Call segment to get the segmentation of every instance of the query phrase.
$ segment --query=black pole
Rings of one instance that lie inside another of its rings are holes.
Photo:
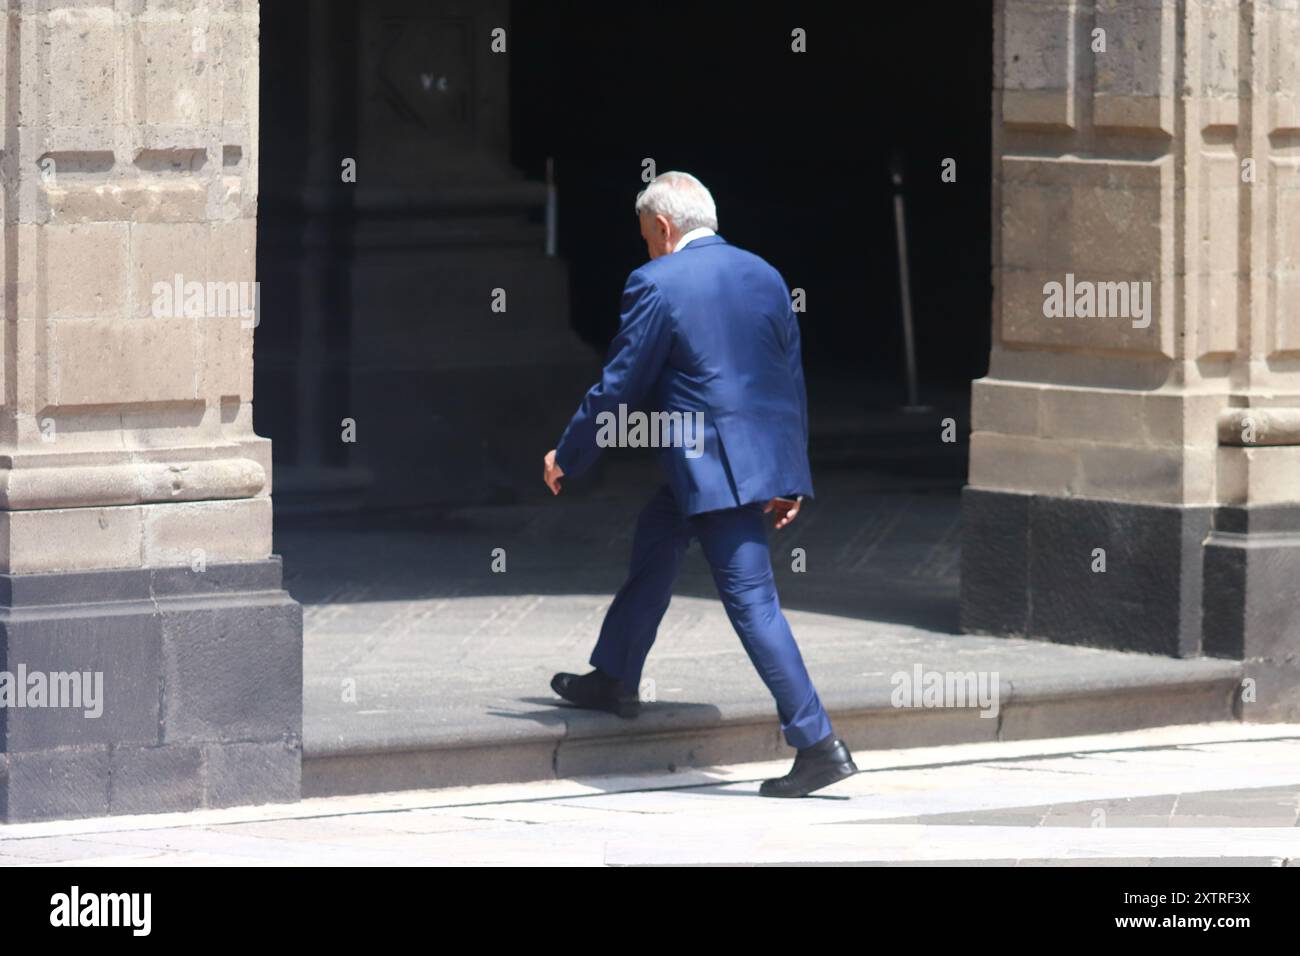
[[[916,362],[912,307],[908,265],[904,202],[903,160],[901,151],[895,150],[891,162],[891,175],[893,186],[894,210],[898,256],[898,262],[907,391],[907,403],[904,407],[904,411],[920,411],[926,408],[920,404]]]

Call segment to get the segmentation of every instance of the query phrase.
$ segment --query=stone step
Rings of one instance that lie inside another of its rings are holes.
[[[557,704],[548,719],[532,711],[533,720],[459,719],[412,724],[406,719],[371,724],[367,732],[338,733],[338,718],[314,712],[310,700],[305,718],[303,797],[537,780],[620,773],[657,772],[794,757],[782,739],[769,698],[728,694],[723,686],[716,704],[663,700],[643,705],[641,716],[629,720]],[[864,686],[860,680],[820,680],[822,698],[837,732],[855,752],[964,743],[1040,739],[1239,720],[1240,662],[1208,658],[1181,660],[1096,650],[1089,666],[1069,667],[1069,658],[1082,650],[1041,643],[1019,669],[1002,669],[997,715],[982,717],[978,708],[907,708],[894,706],[890,686],[880,682]],[[957,673],[973,669],[964,653],[950,661]],[[926,669],[944,672],[943,661],[932,655]],[[968,637],[969,642],[999,641],[993,638]]]

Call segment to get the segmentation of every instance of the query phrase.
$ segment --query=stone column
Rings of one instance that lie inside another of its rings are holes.
[[[964,494],[962,617],[964,629],[1180,656],[1210,655],[1242,659],[1257,686],[1247,717],[1288,717],[1300,713],[1300,268],[1300,16],[1296,0],[995,0],[993,342],[989,375],[974,383],[970,482]]]
[[[357,183],[351,186],[355,218],[351,280],[354,322],[350,414],[357,420],[357,460],[378,477],[365,503],[390,508],[440,502],[505,502],[546,496],[536,464],[559,436],[587,388],[599,377],[599,355],[580,341],[569,325],[568,269],[564,260],[545,256],[545,184],[528,178],[510,163],[509,71],[514,44],[529,42],[513,36],[507,0],[366,0],[357,29]]]
[[[264,56],[275,59],[276,98],[265,105],[290,102],[301,119],[263,138],[262,215],[259,225],[259,270],[267,309],[283,310],[282,321],[265,329],[258,343],[257,386],[283,399],[273,406],[261,405],[258,419],[261,429],[276,438],[276,488],[278,512],[340,508],[357,504],[376,477],[354,460],[357,446],[340,440],[344,419],[357,414],[351,395],[353,316],[352,278],[355,186],[341,181],[341,160],[357,153],[358,84],[356,75],[359,15],[357,0],[332,0],[312,5],[308,17],[300,6],[266,7],[261,21]]]
[[[0,110],[5,122],[2,169],[3,405],[0,414],[0,674],[9,674],[7,706],[0,706],[0,819],[9,821],[297,799],[301,764],[301,612],[281,586],[279,560],[271,551],[270,444],[252,431],[258,120],[258,8],[256,0],[7,0],[0,56]],[[37,706],[35,674],[50,680],[44,706]]]

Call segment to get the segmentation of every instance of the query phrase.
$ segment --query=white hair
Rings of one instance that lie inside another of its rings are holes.
[[[637,196],[635,207],[638,216],[643,212],[665,216],[683,233],[699,227],[718,228],[715,202],[708,189],[693,175],[679,171],[668,171],[659,175]]]

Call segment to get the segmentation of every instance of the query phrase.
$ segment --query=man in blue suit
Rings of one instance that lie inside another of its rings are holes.
[[[667,482],[643,509],[637,523],[629,574],[608,610],[586,675],[556,674],[551,687],[569,702],[632,717],[640,711],[638,690],[644,663],[670,601],[673,582],[691,537],[699,539],[728,615],[748,655],[775,700],[784,738],[798,751],[790,774],[762,782],[760,794],[779,797],[799,797],[858,772],[846,745],[834,733],[779,604],[771,566],[763,515],[774,512],[777,529],[796,519],[802,499],[813,492],[807,455],[808,427],[798,322],[781,274],[759,257],[729,244],[718,234],[715,204],[704,184],[685,172],[665,172],[637,197],[636,209],[651,260],[630,274],[623,293],[621,323],[599,382],[588,391],[555,449],[544,457],[544,481],[558,495],[561,477],[577,477],[640,416],[642,444],[657,445]]]

